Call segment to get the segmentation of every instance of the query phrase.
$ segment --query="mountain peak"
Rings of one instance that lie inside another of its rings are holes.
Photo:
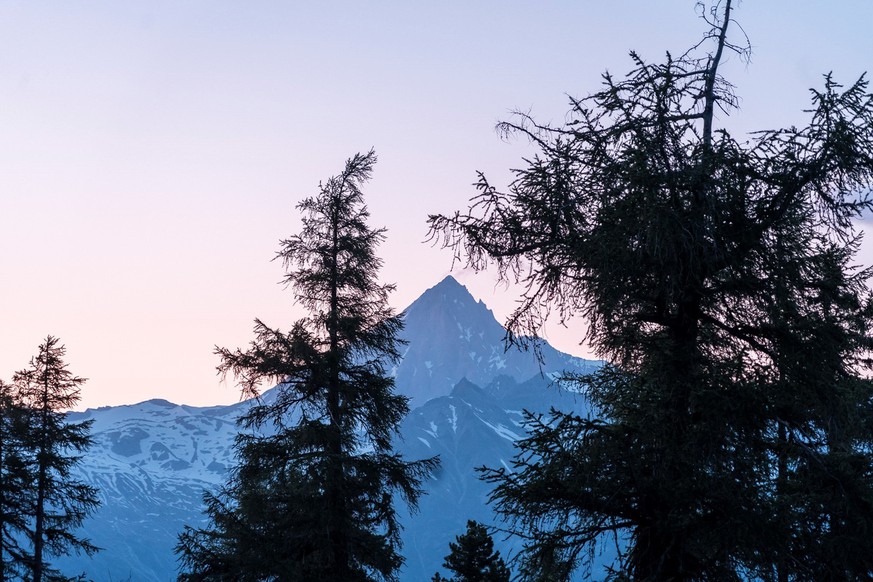
[[[541,369],[533,354],[504,346],[504,330],[486,306],[453,277],[446,277],[420,297],[405,313],[403,358],[394,369],[398,392],[410,397],[413,405],[424,404],[407,416],[400,428],[398,450],[407,460],[442,455],[443,467],[423,484],[428,492],[415,519],[402,512],[407,562],[401,580],[422,580],[439,568],[444,541],[469,518],[486,523],[496,519],[488,506],[480,502],[488,495],[487,485],[475,477],[474,467],[506,465],[513,454],[513,443],[525,435],[519,424],[522,409],[542,412],[572,400],[573,396],[551,385],[551,370],[581,370],[581,362],[543,346],[549,367]],[[93,420],[94,446],[76,470],[85,483],[99,486],[104,504],[87,524],[89,537],[107,550],[92,557],[74,556],[59,559],[55,564],[65,572],[87,571],[98,582],[122,578],[134,571],[142,582],[157,582],[175,578],[172,553],[183,525],[203,523],[202,491],[217,488],[236,464],[234,440],[238,430],[234,420],[253,403],[249,400],[225,406],[193,407],[156,399],[132,405],[99,408],[75,413],[77,420]],[[273,388],[262,393],[262,401],[275,400],[280,390]],[[515,552],[517,548],[503,544],[500,551]]]
[[[448,275],[439,282],[439,283],[428,289],[420,296],[419,300],[429,297],[440,296],[445,296],[474,303],[477,301],[475,299],[466,287],[459,282],[452,275]]]
[[[556,350],[543,343],[542,347],[543,365],[532,351],[519,350],[516,346],[507,346],[505,342],[506,331],[483,301],[476,300],[466,287],[451,276],[447,276],[416,299],[404,312],[404,328],[400,337],[408,343],[401,362],[395,370],[395,380],[409,398],[411,406],[418,406],[433,398],[448,395],[462,378],[480,386],[487,385],[496,375],[505,375],[517,382],[523,382],[538,374],[578,367],[573,358]]]
[[[447,275],[436,285],[432,289],[442,288],[447,289],[451,288],[467,290],[467,288],[459,282],[451,275]]]
[[[502,328],[494,316],[492,311],[480,300],[476,300],[467,288],[452,276],[448,275],[437,284],[428,289],[411,304],[406,310],[407,320],[416,318],[416,314],[433,311],[441,311],[466,320],[472,317],[485,323],[488,327],[495,325]]]

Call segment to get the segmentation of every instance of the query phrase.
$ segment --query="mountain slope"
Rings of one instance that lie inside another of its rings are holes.
[[[401,432],[403,439],[398,448],[406,457],[415,458],[438,454],[442,461],[440,469],[427,486],[427,495],[422,498],[419,514],[405,517],[404,552],[407,561],[400,579],[409,581],[428,580],[440,568],[444,557],[448,552],[448,543],[465,530],[467,519],[474,519],[486,524],[497,523],[488,502],[491,486],[477,478],[479,467],[509,468],[515,451],[514,442],[524,436],[521,409],[545,414],[551,408],[586,413],[587,407],[579,395],[560,389],[547,379],[538,375],[521,384],[506,376],[500,376],[482,388],[463,379],[449,395],[431,400],[411,413],[402,425]],[[513,555],[519,548],[518,544],[508,542],[497,536],[494,543],[503,556]],[[509,408],[499,394],[515,394],[513,407]],[[517,408],[522,399],[526,402]]]
[[[85,572],[95,580],[168,581],[175,571],[173,549],[182,524],[201,522],[202,490],[215,488],[224,481],[227,468],[233,464],[232,444],[236,429],[235,420],[245,404],[204,408],[181,406],[161,400],[152,400],[135,405],[102,408],[75,414],[76,420],[93,419],[92,434],[96,442],[77,469],[83,479],[98,488],[101,505],[95,516],[85,522],[85,532],[102,551],[93,557],[68,557],[56,562],[67,573]]]
[[[400,337],[408,342],[402,362],[397,368],[396,379],[398,388],[411,399],[411,406],[418,406],[435,397],[446,395],[460,379],[465,378],[478,385],[485,385],[499,375],[509,376],[518,382],[522,382],[541,372],[541,366],[533,352],[505,346],[506,331],[483,302],[474,300],[467,289],[450,276],[446,276],[440,283],[426,291],[404,311],[405,328]],[[574,370],[587,365],[586,361],[561,353],[544,342],[541,347],[542,371],[547,372],[569,369]]]
[[[495,523],[487,502],[488,486],[477,479],[476,466],[505,467],[513,456],[513,442],[524,434],[520,421],[522,408],[545,412],[552,406],[585,412],[585,404],[578,396],[561,390],[549,380],[561,369],[586,370],[598,365],[563,354],[544,345],[545,363],[542,373],[532,352],[503,351],[504,330],[482,302],[478,302],[453,279],[449,277],[417,299],[406,312],[404,336],[408,343],[404,358],[395,370],[398,390],[414,398],[415,407],[401,425],[397,448],[408,460],[440,455],[442,467],[427,483],[418,514],[403,514],[405,566],[400,577],[405,581],[428,580],[439,567],[453,537],[463,531],[467,519]],[[56,562],[68,574],[83,572],[96,581],[125,580],[155,582],[175,579],[176,563],[173,548],[182,526],[202,524],[202,490],[216,488],[225,480],[227,468],[233,465],[232,443],[236,429],[234,420],[248,403],[202,408],[176,405],[162,400],[153,400],[135,405],[102,408],[74,414],[75,419],[94,418],[95,445],[78,469],[84,479],[99,488],[102,507],[85,525],[86,534],[104,550],[91,558],[74,556]],[[498,547],[505,556],[514,547],[498,538]]]

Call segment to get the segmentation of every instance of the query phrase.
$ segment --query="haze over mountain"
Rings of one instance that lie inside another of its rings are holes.
[[[398,391],[411,397],[412,410],[401,426],[397,448],[408,460],[440,455],[441,467],[428,482],[417,515],[403,513],[405,564],[400,577],[405,581],[428,580],[439,568],[451,540],[464,530],[467,518],[495,524],[487,499],[490,487],[479,480],[474,468],[508,466],[513,454],[513,442],[525,434],[521,422],[522,409],[544,412],[551,407],[586,412],[583,398],[558,386],[552,379],[562,370],[582,371],[594,368],[598,363],[575,358],[544,345],[542,370],[533,353],[504,348],[504,330],[484,303],[475,300],[454,278],[448,277],[422,295],[406,311],[403,337],[407,342],[403,359],[395,369]],[[97,408],[70,415],[76,420],[92,418],[95,444],[78,469],[84,479],[100,489],[101,509],[84,525],[88,536],[104,550],[91,558],[79,556],[56,561],[67,574],[83,572],[97,582],[122,580],[163,582],[175,579],[176,565],[173,549],[182,526],[203,523],[201,492],[220,486],[234,462],[232,444],[236,431],[235,418],[250,404],[243,402],[229,406],[191,407],[155,399],[135,405]],[[495,541],[505,556],[516,548],[498,536]]]

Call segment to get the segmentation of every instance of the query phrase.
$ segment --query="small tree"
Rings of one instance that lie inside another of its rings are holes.
[[[27,530],[28,494],[33,481],[23,444],[24,436],[27,430],[27,412],[13,386],[0,380],[0,581],[24,576],[23,565],[30,562],[30,557],[21,544],[22,538]]]
[[[323,184],[318,195],[299,204],[303,225],[302,233],[283,241],[279,256],[286,268],[285,284],[295,289],[297,302],[310,313],[284,333],[256,320],[255,339],[247,350],[218,349],[221,374],[233,374],[240,382],[244,396],[259,398],[256,403],[239,421],[245,432],[237,440],[239,463],[226,487],[218,495],[206,497],[208,529],[185,528],[177,548],[185,571],[180,580],[394,580],[402,562],[394,498],[397,494],[414,507],[421,492],[420,481],[435,467],[435,460],[407,462],[392,450],[392,440],[408,408],[407,398],[394,393],[394,382],[387,369],[399,359],[397,333],[403,324],[386,303],[393,286],[378,284],[376,277],[381,261],[374,253],[385,232],[368,228],[361,187],[370,177],[377,156],[371,151],[349,159],[342,173]],[[260,400],[259,386],[264,382],[279,383],[274,392]]]
[[[73,533],[98,506],[97,489],[72,477],[72,469],[92,442],[90,434],[91,420],[72,424],[66,420],[66,412],[80,400],[80,387],[86,380],[72,374],[63,360],[66,350],[56,337],[47,336],[27,369],[15,373],[14,382],[27,412],[29,429],[24,435],[23,448],[27,451],[29,470],[34,477],[29,489],[28,535],[32,548],[32,554],[26,565],[32,582],[41,582],[45,579],[68,580],[49,566],[48,557],[83,552],[90,555],[99,549],[88,540]]]
[[[449,544],[450,552],[445,558],[443,567],[456,574],[451,579],[447,580],[438,573],[433,577],[433,582],[509,582],[510,572],[500,555],[499,551],[495,551],[493,540],[484,526],[473,520],[468,520],[465,533],[456,537],[456,541]]]

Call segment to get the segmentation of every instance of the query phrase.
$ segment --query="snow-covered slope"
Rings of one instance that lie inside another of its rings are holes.
[[[482,302],[478,302],[456,281],[449,277],[416,300],[406,312],[404,336],[409,343],[404,358],[396,370],[398,391],[413,397],[413,409],[402,425],[397,447],[409,460],[440,455],[442,468],[427,482],[427,493],[417,514],[404,516],[404,554],[408,560],[401,577],[404,581],[428,580],[439,567],[450,540],[463,531],[467,518],[494,523],[487,503],[488,485],[477,479],[476,466],[503,467],[513,456],[513,441],[524,434],[520,422],[522,408],[545,412],[550,406],[585,411],[581,399],[556,387],[548,378],[561,369],[584,370],[597,365],[545,347],[546,362],[542,375],[532,352],[503,351],[504,330]],[[201,492],[219,486],[233,462],[232,445],[236,429],[234,420],[248,403],[202,408],[176,405],[159,399],[133,405],[93,409],[73,415],[75,420],[92,419],[95,445],[78,468],[85,480],[100,489],[101,508],[85,525],[86,534],[104,550],[93,557],[67,557],[55,563],[69,574],[84,572],[94,581],[173,581],[177,566],[173,549],[182,526],[202,524]],[[513,548],[501,541],[504,555]]]
[[[101,506],[95,516],[86,522],[85,533],[103,550],[93,558],[79,557],[66,558],[57,562],[68,573],[86,572],[93,580],[171,581],[175,570],[173,550],[180,528],[186,523],[199,523],[203,489],[214,488],[224,481],[226,470],[233,462],[232,445],[236,430],[235,419],[244,405],[203,408],[180,406],[161,400],[152,400],[135,405],[102,408],[73,415],[75,420],[92,419],[95,444],[79,465],[78,470],[85,481],[98,488]]]

